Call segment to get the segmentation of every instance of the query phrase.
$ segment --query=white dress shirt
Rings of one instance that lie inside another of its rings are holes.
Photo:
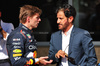
[[[6,48],[6,44],[7,38],[9,34],[7,32],[7,34],[6,38],[2,38],[1,36],[2,36],[0,33],[0,60],[4,59],[8,59],[7,49]]]
[[[64,51],[67,55],[68,53],[69,45],[70,37],[73,26],[64,34],[62,31],[62,51]],[[68,63],[68,62],[67,58],[63,58],[62,57],[60,66],[69,66]]]

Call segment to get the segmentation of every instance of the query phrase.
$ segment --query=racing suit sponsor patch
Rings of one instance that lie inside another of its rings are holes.
[[[33,60],[31,59],[25,63],[28,65],[32,65],[33,64]]]
[[[20,41],[20,38],[14,38],[13,41]]]
[[[37,56],[37,51],[32,52],[34,53],[33,56],[35,59]]]
[[[19,49],[17,49],[13,50],[14,53],[18,53],[23,52]]]
[[[37,47],[33,45],[30,45],[29,48],[30,50],[35,49],[37,49]]]
[[[14,42],[11,44],[16,45],[20,45],[22,43],[18,42]]]
[[[18,60],[22,57],[16,57],[13,59]]]
[[[22,32],[22,30],[19,32],[26,38],[25,34]]]
[[[22,56],[22,54],[13,54],[13,57]]]
[[[21,46],[14,46],[14,48],[21,48]]]
[[[31,38],[30,34],[25,34],[29,37],[27,38]]]

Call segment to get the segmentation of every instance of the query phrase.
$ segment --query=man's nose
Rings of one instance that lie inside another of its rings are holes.
[[[57,23],[60,23],[60,21],[61,20],[57,19]]]

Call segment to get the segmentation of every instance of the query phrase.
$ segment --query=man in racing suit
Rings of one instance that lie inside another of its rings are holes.
[[[32,38],[32,28],[37,28],[38,24],[41,20],[40,18],[41,10],[37,7],[29,5],[24,5],[24,6],[20,8],[20,16],[19,14],[20,23],[18,27],[8,36],[7,43],[7,48],[9,57],[11,62],[13,66],[35,66],[40,63],[40,64],[47,65],[45,64],[49,64],[53,61],[52,60],[48,61],[44,60],[48,58],[49,57],[44,57],[36,58],[37,55],[36,50],[37,52],[36,40],[35,40],[33,36]]]

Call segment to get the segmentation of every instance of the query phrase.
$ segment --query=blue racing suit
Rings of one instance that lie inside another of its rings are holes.
[[[7,48],[9,57],[11,62],[13,66],[32,66],[30,65],[35,66],[35,58],[33,57],[28,57],[27,59],[27,55],[31,52],[36,52],[34,53],[35,55],[33,56],[36,56],[37,47],[36,44],[37,46],[36,41],[34,38],[33,36],[32,38],[32,31],[30,30],[25,26],[21,23],[20,23],[18,27],[12,32],[10,34],[8,37],[7,42]]]

